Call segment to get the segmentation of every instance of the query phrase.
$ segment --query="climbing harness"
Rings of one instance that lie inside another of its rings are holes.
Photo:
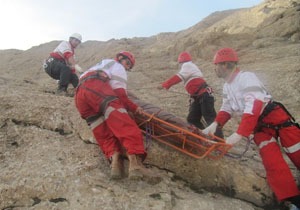
[[[277,139],[279,135],[279,130],[283,128],[291,126],[295,126],[299,128],[300,130],[300,128],[299,124],[295,121],[294,117],[290,114],[283,104],[279,103],[281,102],[272,101],[270,102],[269,102],[263,111],[258,120],[258,124],[255,130],[255,132],[259,132],[262,128],[267,128],[274,129],[276,132]],[[277,107],[279,107],[285,111],[290,118],[290,119],[280,124],[275,125],[273,124],[268,124],[263,122],[263,119]]]
[[[85,119],[88,125],[90,125],[100,117],[103,116],[103,113],[106,109],[109,103],[119,98],[117,96],[107,95],[101,94],[101,93],[94,90],[85,86],[84,83],[85,82],[90,79],[95,79],[99,80],[103,82],[106,82],[110,79],[107,77],[105,77],[101,74],[103,73],[102,70],[96,70],[94,73],[81,79],[80,80],[79,84],[76,89],[82,88],[87,90],[91,92],[95,95],[104,99],[103,100],[99,105],[101,107],[99,108],[100,112],[95,115],[90,116]]]
[[[206,85],[208,84],[204,82],[203,84],[198,87],[194,94],[191,95],[191,97],[198,97],[201,90],[204,89],[208,88],[210,86]]]
[[[276,136],[278,139],[279,134],[279,130],[286,127],[293,126],[300,128],[299,124],[296,122],[294,118],[288,111],[284,106],[284,105],[279,102],[274,101],[270,101],[265,108],[260,116],[258,120],[258,124],[255,130],[255,132],[259,132],[262,128],[267,128],[274,129],[276,132]],[[290,118],[290,119],[282,123],[277,125],[264,123],[263,120],[267,115],[273,111],[276,107],[279,107],[283,109],[287,114]],[[236,155],[235,155],[231,153],[227,153],[226,156],[233,158],[238,158],[238,159],[242,158],[249,149],[250,147],[250,145],[253,139],[253,137],[248,137],[246,147],[242,154]]]

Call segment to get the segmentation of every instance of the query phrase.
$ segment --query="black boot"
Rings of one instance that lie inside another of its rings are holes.
[[[299,210],[300,208],[300,195],[292,197],[285,199],[290,202],[292,202],[289,204],[289,208],[292,210]]]
[[[66,87],[59,86],[55,94],[61,96],[68,96],[67,89]]]

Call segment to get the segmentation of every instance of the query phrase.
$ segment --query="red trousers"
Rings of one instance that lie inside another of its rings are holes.
[[[121,152],[125,149],[128,154],[136,154],[145,156],[145,152],[142,134],[135,122],[128,114],[120,100],[116,99],[108,103],[105,110],[101,110],[101,104],[106,96],[116,96],[109,83],[96,79],[89,79],[79,86],[76,93],[75,100],[76,106],[82,118],[86,119],[91,116],[95,116],[101,111],[103,115],[94,120],[90,125],[96,140],[100,148],[107,158],[110,158],[114,152]]]
[[[260,154],[265,168],[268,182],[272,190],[275,194],[278,200],[282,201],[287,198],[295,196],[300,195],[300,192],[298,188],[295,180],[288,165],[284,159],[281,150],[278,140],[286,154],[295,166],[300,170],[300,130],[297,126],[293,125],[288,127],[281,128],[279,131],[279,139],[275,130],[270,128],[263,128],[258,132],[254,136],[254,140],[260,150]],[[263,118],[263,122],[269,124],[278,125],[284,122],[290,118],[286,112],[282,108],[278,106],[265,117]]]

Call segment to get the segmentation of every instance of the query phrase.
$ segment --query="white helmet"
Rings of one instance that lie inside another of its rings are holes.
[[[80,41],[81,43],[82,39],[82,37],[79,33],[75,33],[71,35],[70,38],[74,38]]]

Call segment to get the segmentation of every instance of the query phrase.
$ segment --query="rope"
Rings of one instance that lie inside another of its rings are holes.
[[[152,131],[151,126],[149,122],[146,122],[146,126],[145,131],[146,132],[145,134],[146,142],[145,149],[147,152],[149,148],[150,148],[152,140]]]
[[[147,87],[135,88],[130,88],[128,89],[129,91],[134,90],[149,89],[155,89],[158,87],[156,86],[149,86],[151,87]]]
[[[147,87],[135,88],[128,88],[128,91],[138,90],[147,89],[157,89],[157,86],[149,86],[151,87]],[[166,90],[167,92],[174,93],[178,94],[183,95],[189,96],[189,94],[184,92],[182,92],[171,90]]]
[[[177,91],[171,90],[166,90],[169,92],[178,94],[187,96],[191,96],[189,94]]]
[[[152,130],[150,120],[151,122],[152,117],[156,114],[162,111],[161,110],[161,109],[157,111],[157,113],[153,114],[150,118],[146,120],[145,129],[145,137],[146,141],[145,150],[148,151],[151,145],[152,141]]]

